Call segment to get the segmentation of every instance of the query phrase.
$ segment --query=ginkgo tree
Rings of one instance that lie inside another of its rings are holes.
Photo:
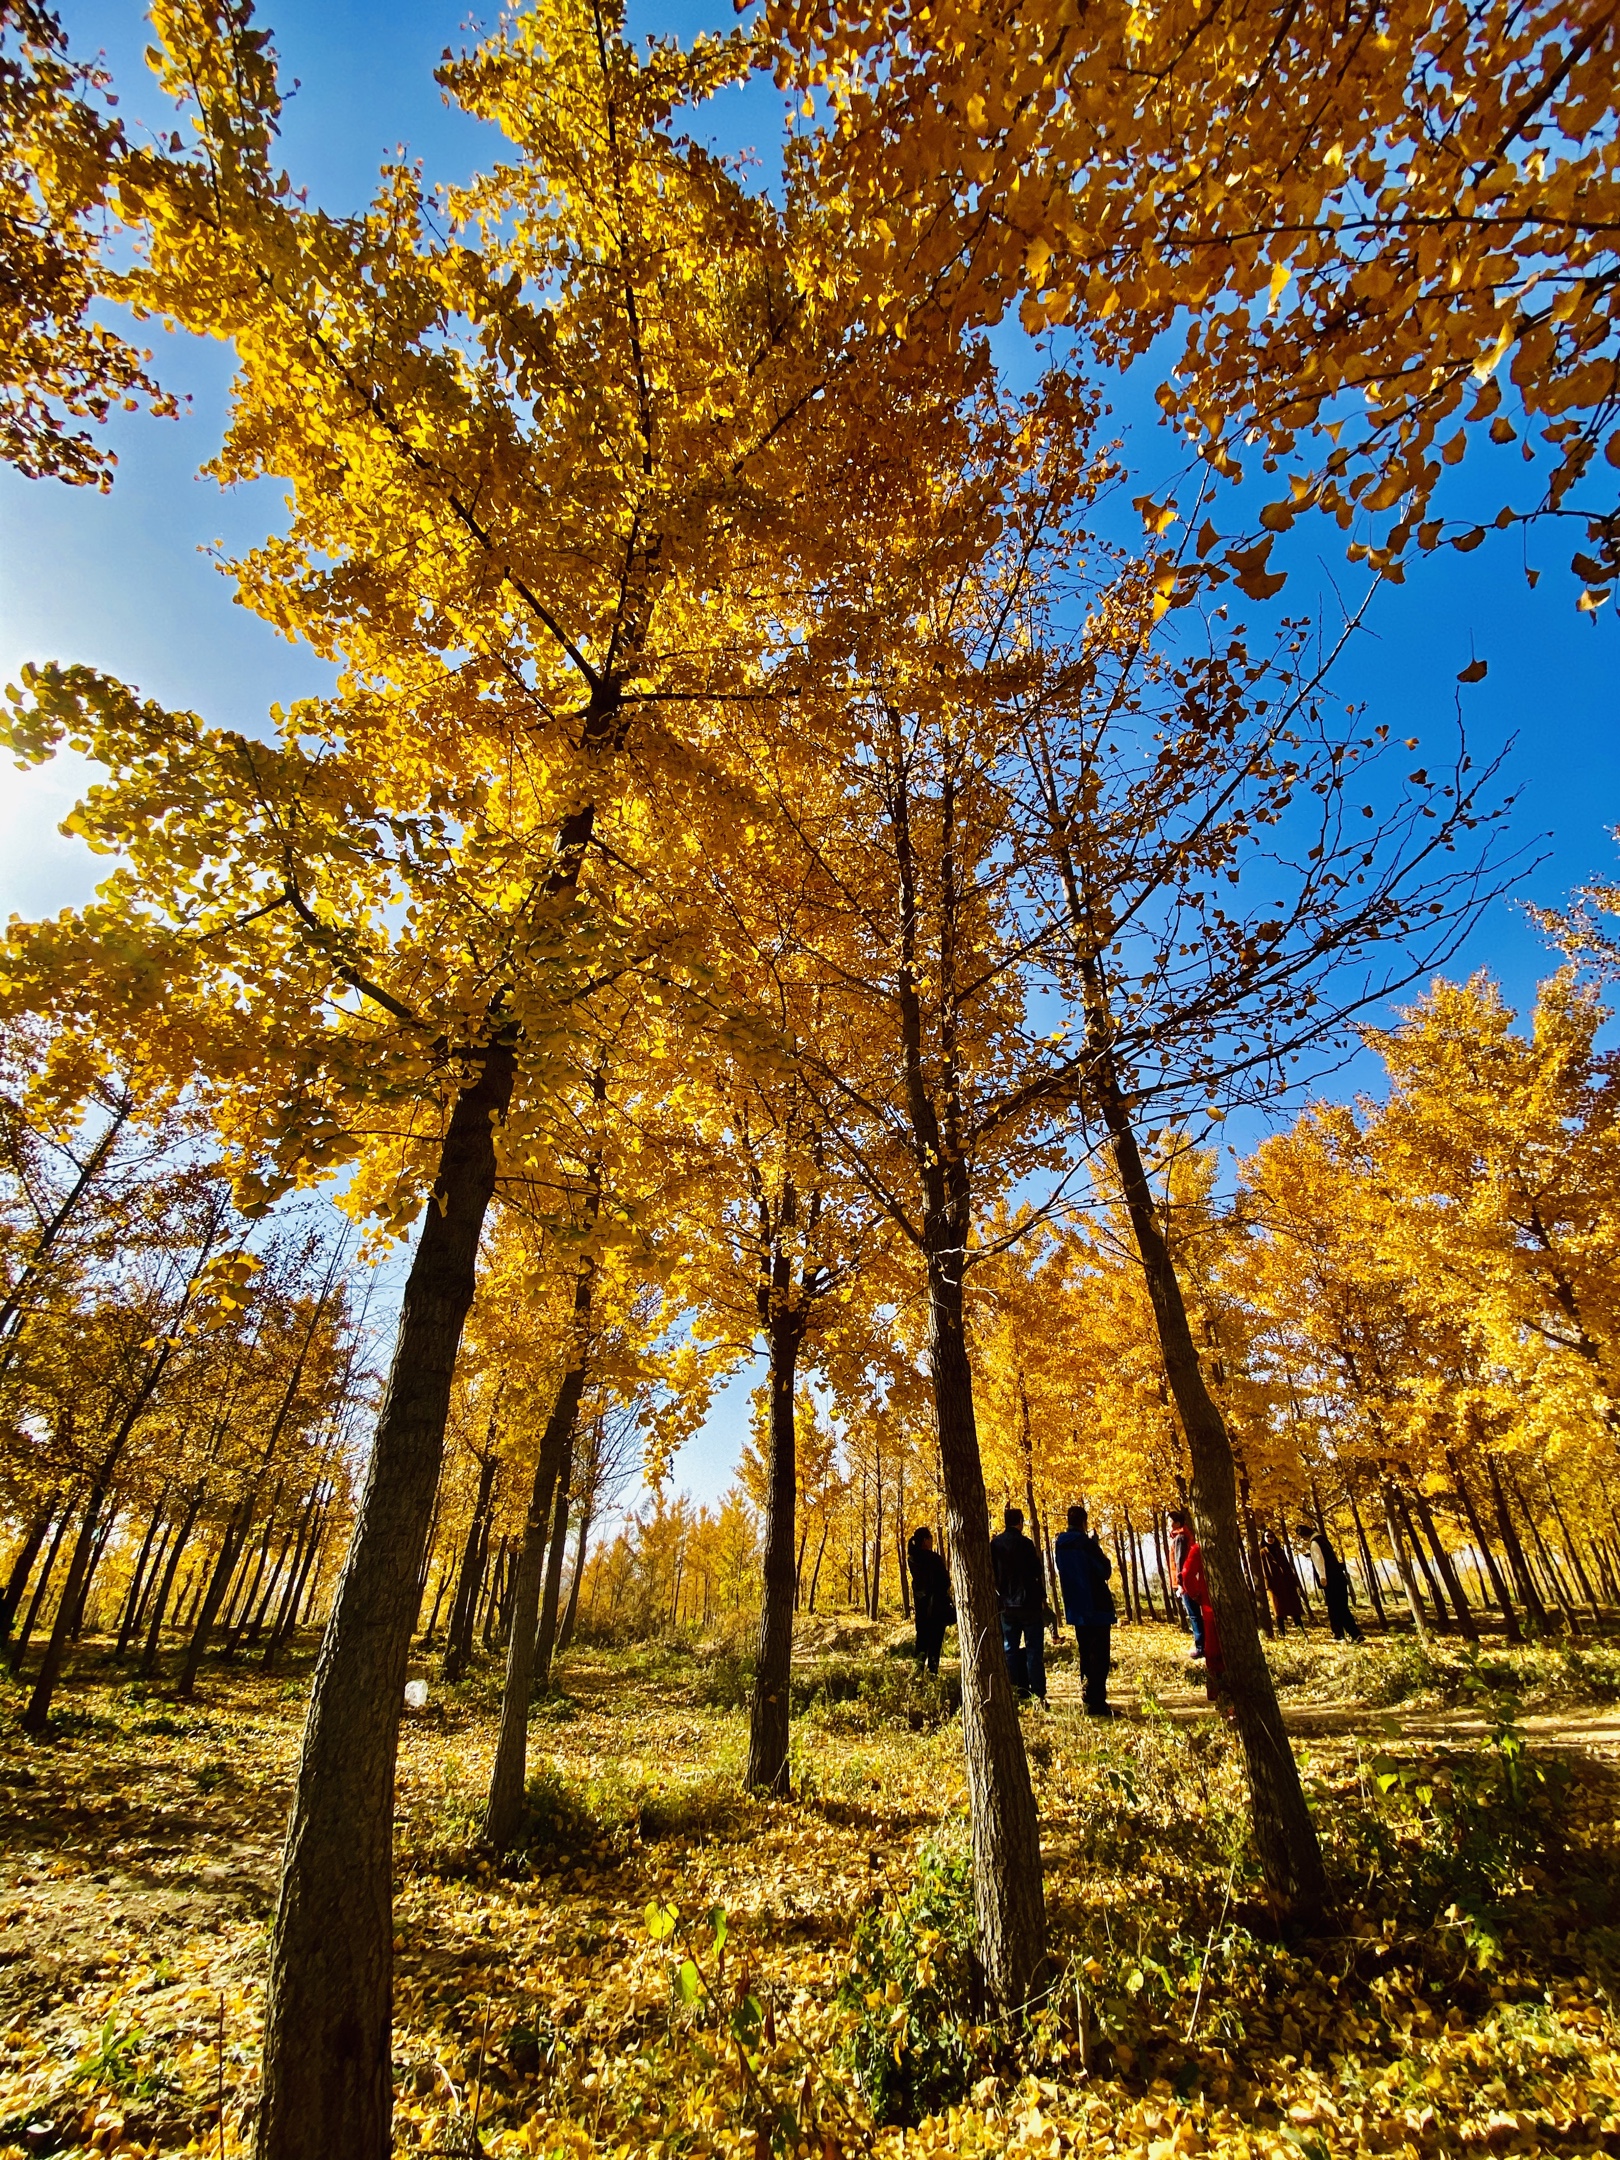
[[[148,374],[149,358],[97,317],[97,305],[119,289],[104,243],[108,199],[128,145],[105,68],[73,56],[57,13],[35,0],[5,0],[0,7],[0,222],[6,269],[0,296],[0,457],[31,478],[49,477],[74,485],[110,486],[116,457],[76,421],[104,422],[116,409],[152,408],[171,416],[177,405]]]
[[[337,695],[279,717],[274,741],[220,733],[71,670],[35,677],[11,733],[25,756],[72,738],[109,772],[76,826],[126,866],[83,916],[13,934],[8,997],[72,1017],[207,1079],[249,1195],[351,1166],[349,1202],[403,1229],[428,1195],[360,1516],[314,1689],[272,1959],[262,2150],[388,2147],[389,1797],[401,1690],[456,1349],[497,1170],[496,1124],[518,1150],[579,998],[655,948],[667,969],[686,925],[678,882],[708,759],[725,760],[725,691],[748,682],[748,626],[724,596],[785,547],[825,548],[837,522],[802,512],[803,473],[837,461],[836,424],[869,441],[875,421],[815,394],[836,371],[778,213],[668,125],[673,108],[734,76],[743,55],[713,41],[636,56],[607,12],[565,3],[524,16],[445,76],[452,93],[504,128],[513,156],[449,204],[454,238],[437,238],[412,171],[391,168],[372,212],[335,221],[296,200],[271,162],[279,100],[269,45],[242,7],[158,9],[159,73],[190,110],[193,148],[125,162],[117,200],[144,254],[134,296],[175,324],[233,341],[241,371],[219,478],[275,472],[292,485],[291,527],[235,566],[243,600],[344,667]],[[596,892],[592,869],[625,851],[675,876]]]
[[[1503,476],[1497,526],[1540,519],[1575,528],[1582,608],[1601,607],[1620,572],[1620,519],[1611,475],[1620,462],[1620,290],[1615,253],[1620,166],[1613,93],[1620,28],[1605,0],[1480,11],[1410,0],[1353,17],[1320,3],[1249,9],[1231,0],[1114,0],[1080,14],[1054,0],[991,14],[965,0],[892,0],[844,7],[770,0],[763,17],[776,42],[778,78],[821,102],[820,155],[849,212],[869,274],[866,305],[946,337],[1015,309],[1032,332],[1058,324],[1111,366],[1148,361],[1157,340],[1180,337],[1157,393],[1164,412],[1213,471],[1237,478],[1252,458],[1279,481],[1258,544],[1231,543],[1222,569],[1249,589],[1279,576],[1265,564],[1269,538],[1315,507],[1353,534],[1351,552],[1396,577],[1408,548],[1477,547],[1486,530],[1441,483],[1486,434],[1526,476],[1523,494]],[[1213,522],[1197,543],[1201,557],[1221,540]]]

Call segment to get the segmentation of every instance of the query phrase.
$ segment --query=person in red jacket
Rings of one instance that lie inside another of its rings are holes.
[[[1224,1654],[1200,1545],[1195,1536],[1189,1542],[1180,1573],[1180,1587],[1198,1605],[1203,1624],[1204,1668],[1207,1700],[1221,1707],[1225,1715],[1230,1708],[1225,1702],[1224,1679]]]
[[[1183,1605],[1188,1617],[1193,1639],[1192,1659],[1201,1662],[1205,1656],[1202,1611],[1197,1601],[1181,1585],[1185,1561],[1194,1541],[1190,1515],[1184,1507],[1169,1511],[1171,1563]]]

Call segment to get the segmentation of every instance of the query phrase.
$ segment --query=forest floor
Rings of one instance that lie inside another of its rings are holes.
[[[822,2156],[1097,2152],[1327,2160],[1348,2153],[1620,2153],[1620,1645],[1423,1652],[1408,1638],[1273,1645],[1275,1667],[1334,1881],[1334,1917],[1311,1939],[1280,1938],[1264,1907],[1245,1830],[1242,1765],[1169,1627],[1117,1630],[1116,1721],[1082,1716],[1071,1652],[1053,1661],[1050,1711],[1027,1711],[1059,1982],[1047,2012],[1016,2043],[974,2015],[962,1754],[951,1682],[920,1681],[893,1631],[858,1622],[812,1627],[797,1668],[793,1800],[744,1800],[746,1666],[723,1647],[575,1648],[534,1721],[530,1842],[516,1873],[494,1874],[475,1845],[500,1677],[492,1663],[431,1699],[404,1727],[399,1781],[395,2039],[398,2149],[405,2153]],[[311,1651],[278,1676],[210,1666],[194,1706],[131,1682],[87,1644],[48,1742],[21,1737],[0,1694],[0,2153],[240,2154],[251,2140],[264,1956]]]

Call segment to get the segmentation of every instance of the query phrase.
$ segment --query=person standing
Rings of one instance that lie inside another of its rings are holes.
[[[1187,1614],[1193,1638],[1192,1659],[1201,1662],[1205,1657],[1205,1636],[1202,1610],[1197,1600],[1181,1585],[1188,1554],[1195,1542],[1189,1514],[1185,1509],[1177,1508],[1169,1513],[1171,1559],[1180,1598]]]
[[[1024,1532],[1022,1510],[1008,1505],[1004,1513],[1005,1530],[991,1540],[991,1558],[1000,1611],[1004,1652],[1009,1676],[1021,1702],[1033,1695],[1045,1704],[1046,1684],[1043,1637],[1046,1603],[1042,1566],[1038,1550]]]
[[[1224,1654],[1200,1545],[1194,1535],[1189,1543],[1179,1582],[1185,1594],[1196,1601],[1200,1609],[1204,1650],[1204,1672],[1207,1699],[1219,1708],[1224,1716],[1231,1717],[1232,1709],[1224,1690]]]
[[[1362,1633],[1350,1609],[1352,1592],[1348,1569],[1330,1541],[1325,1524],[1305,1522],[1298,1527],[1298,1536],[1305,1542],[1311,1558],[1313,1570],[1322,1592],[1332,1633],[1336,1640],[1361,1641]]]
[[[1054,1554],[1067,1620],[1075,1627],[1086,1714],[1100,1718],[1116,1715],[1106,1699],[1107,1678],[1111,1669],[1111,1629],[1115,1614],[1114,1600],[1107,1586],[1112,1566],[1097,1537],[1089,1532],[1086,1507],[1078,1505],[1068,1508],[1067,1527],[1055,1541]]]
[[[925,1526],[916,1529],[908,1543],[908,1561],[916,1626],[916,1655],[931,1675],[937,1676],[946,1628],[954,1618],[948,1569],[934,1548],[931,1530]]]
[[[1303,1634],[1305,1630],[1305,1617],[1301,1592],[1291,1559],[1274,1532],[1269,1529],[1264,1532],[1261,1543],[1261,1563],[1263,1578],[1275,1611],[1279,1635],[1285,1635],[1288,1622],[1292,1620]]]

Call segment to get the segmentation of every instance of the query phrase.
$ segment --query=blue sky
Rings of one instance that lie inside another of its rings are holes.
[[[87,662],[132,682],[145,694],[227,724],[259,726],[268,707],[317,687],[323,670],[241,609],[207,551],[247,544],[278,519],[279,491],[271,484],[227,495],[195,475],[217,442],[230,368],[223,349],[170,339],[158,355],[160,374],[191,401],[178,423],[122,418],[110,431],[120,462],[111,496],[25,480],[0,468],[0,680],[31,658]],[[1610,827],[1620,820],[1620,647],[1614,622],[1577,616],[1567,535],[1494,535],[1474,554],[1423,559],[1403,587],[1385,589],[1337,680],[1344,698],[1366,702],[1371,720],[1433,743],[1461,706],[1477,755],[1517,736],[1507,782],[1520,793],[1513,834],[1541,863],[1512,900],[1493,906],[1456,965],[1491,967],[1522,1004],[1550,959],[1518,901],[1560,902],[1573,885],[1614,866]],[[448,6],[343,0],[272,0],[261,16],[274,31],[285,78],[300,80],[282,134],[285,166],[327,208],[356,209],[369,195],[379,160],[403,145],[424,159],[428,180],[461,178],[490,156],[492,137],[443,103],[431,73],[444,46],[465,43],[467,19]],[[0,766],[0,914],[38,915],[86,898],[96,873],[83,849],[55,833],[80,779],[66,762],[25,777]],[[147,25],[131,0],[67,0],[62,16],[77,50],[106,52],[130,127],[172,125],[141,62]],[[765,174],[774,168],[785,108],[764,80],[716,102],[700,131],[724,149],[758,148]],[[1286,606],[1296,614],[1319,594],[1329,613],[1354,585],[1336,528],[1304,525],[1291,538]],[[701,1499],[722,1491],[745,1423],[749,1376],[741,1376],[677,1466],[677,1477]],[[1127,451],[1148,485],[1175,461],[1172,446],[1151,428],[1141,384],[1120,385],[1118,411],[1133,429]],[[730,7],[685,4],[638,7],[636,28],[681,34],[732,23]],[[1505,478],[1471,453],[1460,482],[1492,511]],[[1459,691],[1456,672],[1477,656],[1489,662],[1485,682]],[[1534,591],[1522,575],[1525,559],[1544,572]]]

